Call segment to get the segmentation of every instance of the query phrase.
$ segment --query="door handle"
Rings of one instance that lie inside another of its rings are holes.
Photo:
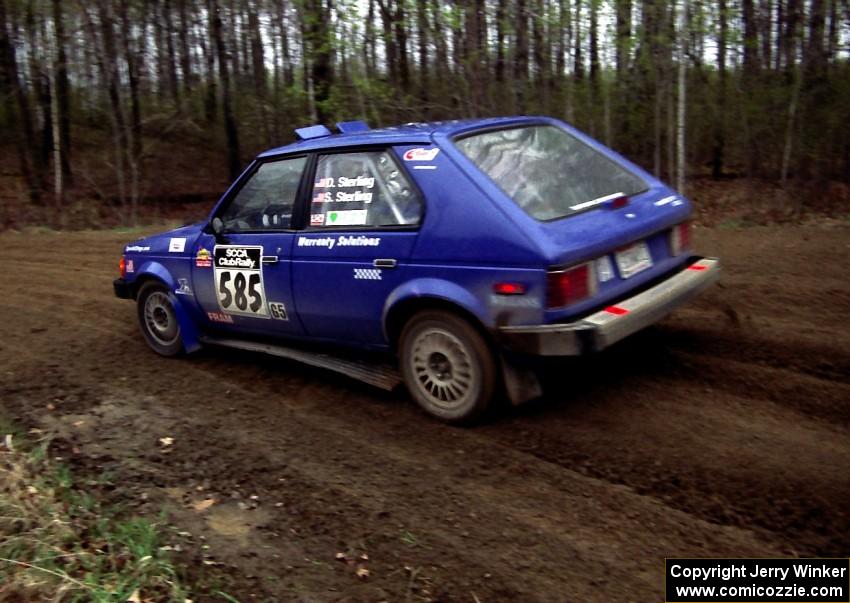
[[[279,260],[278,256],[270,255],[263,255],[261,261],[264,264],[273,264],[278,263]]]
[[[376,259],[372,261],[375,268],[390,269],[397,267],[397,260],[393,259]]]

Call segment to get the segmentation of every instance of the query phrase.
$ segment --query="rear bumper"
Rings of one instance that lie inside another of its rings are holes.
[[[504,346],[515,352],[546,356],[574,356],[601,350],[634,333],[656,322],[713,283],[718,279],[720,270],[719,259],[703,258],[692,262],[683,269],[665,280],[642,292],[577,321],[569,323],[523,326],[508,326],[499,328],[498,337]]]
[[[115,296],[122,299],[133,299],[132,289],[129,283],[123,279],[120,278],[113,281],[113,285]]]

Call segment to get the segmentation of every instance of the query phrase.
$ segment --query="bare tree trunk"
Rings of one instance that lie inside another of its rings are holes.
[[[421,1],[416,3],[417,26],[418,36],[419,89],[419,94],[421,101],[427,105],[429,98],[429,79],[428,72],[429,68],[428,59],[428,47],[429,29],[427,12],[428,6],[427,2]]]
[[[497,84],[502,85],[505,80],[505,43],[506,33],[505,29],[506,23],[507,0],[498,0],[496,12],[496,58],[494,68],[494,78]]]
[[[632,4],[631,0],[616,0],[616,70],[618,81],[623,81],[629,65],[629,47],[631,40],[631,18]]]
[[[169,91],[176,106],[180,107],[181,101],[179,83],[177,73],[177,67],[176,54],[174,40],[174,33],[172,23],[173,14],[171,0],[164,0],[163,9],[164,16],[167,24],[165,30],[167,71]]]
[[[63,160],[62,148],[63,144],[60,122],[60,108],[59,95],[53,92],[51,106],[51,118],[54,165],[54,195],[55,217],[59,228],[63,227],[65,214],[63,210],[64,203]],[[61,38],[57,30],[61,27],[54,19],[52,36],[47,36],[50,40],[50,65],[51,87],[54,91],[57,89],[58,75],[60,68],[60,63],[58,47],[58,43]]]
[[[209,0],[209,8],[211,23],[211,30],[213,41],[215,45],[218,63],[219,77],[221,84],[221,93],[222,107],[227,148],[227,158],[229,177],[234,181],[241,171],[241,163],[238,128],[234,117],[231,98],[231,85],[227,57],[227,51],[223,37],[221,17],[217,0]]]
[[[756,22],[756,18],[753,0],[742,0],[742,12],[744,32],[743,47],[744,65],[745,77],[753,77],[759,70],[759,64],[758,51],[759,47],[758,40],[758,26]]]
[[[533,12],[531,22],[533,49],[532,56],[535,74],[538,105],[537,111],[541,111],[545,112],[547,90],[549,79],[549,71],[546,59],[546,53],[544,47],[543,24],[543,0],[535,0],[533,6]]]
[[[598,40],[598,4],[599,0],[590,0],[589,48],[590,60],[590,106],[595,107],[599,101],[600,93],[600,87],[599,83],[600,71]],[[597,122],[594,111],[591,118],[590,127],[591,135],[597,135]]]
[[[584,76],[584,64],[582,50],[581,8],[584,0],[576,0],[575,5],[574,34],[574,51],[573,55],[574,63],[574,78],[577,82],[582,80]]]
[[[404,0],[397,0],[396,9],[394,18],[395,28],[394,34],[396,38],[399,62],[399,73],[402,90],[406,91],[409,90],[410,82],[407,37],[406,21],[404,8],[405,4]]]
[[[788,107],[786,129],[780,171],[780,185],[786,190],[791,160],[793,141],[793,135],[795,127],[795,121],[799,99],[802,79],[796,66],[789,67],[792,71],[792,92]]]
[[[46,185],[46,175],[49,164],[50,154],[53,144],[50,114],[51,98],[52,91],[50,87],[49,68],[45,69],[42,63],[41,52],[27,52],[30,73],[30,80],[37,106],[37,110],[41,115],[41,119],[36,118],[36,124],[40,124],[40,141],[31,140],[30,144],[37,182],[42,190]],[[29,47],[34,49],[39,47],[38,32],[38,26],[35,21],[35,15],[32,3],[27,3],[26,8],[25,25],[28,37]]]
[[[795,68],[796,60],[796,48],[800,19],[800,0],[788,0],[786,8],[786,16],[783,37],[783,44],[785,55],[785,69],[790,73]]]
[[[676,139],[677,147],[676,170],[676,188],[680,194],[685,194],[686,178],[686,58],[686,44],[688,37],[688,0],[682,0],[682,5],[680,9],[677,43],[678,76],[677,81],[678,93]]]
[[[206,59],[206,71],[204,101],[204,116],[207,123],[210,124],[216,120],[217,106],[217,96],[215,66],[215,49],[212,44],[208,45],[206,41],[207,37],[203,35],[199,37],[202,54]]]
[[[31,200],[36,201],[40,195],[40,188],[34,174],[27,148],[34,136],[28,99],[25,92],[22,88],[18,72],[15,48],[9,34],[9,25],[5,0],[0,0],[0,76],[0,90],[7,112],[14,120],[17,126],[15,145],[22,175],[27,186]]]
[[[252,75],[257,103],[259,107],[260,120],[267,144],[272,145],[271,127],[268,114],[268,102],[264,48],[261,32],[259,18],[255,7],[248,5],[248,26],[250,38]]]
[[[105,87],[110,109],[107,113],[112,131],[115,163],[114,169],[119,192],[119,198],[124,218],[128,217],[130,207],[128,203],[126,172],[128,154],[126,122],[120,95],[113,8],[112,3],[104,0],[98,3],[97,10],[100,23],[100,36],[87,6],[80,2],[80,8],[85,19],[92,45],[97,48],[97,64],[102,83]]]
[[[192,62],[189,38],[189,16],[187,6],[188,0],[178,0],[180,61],[181,72],[184,94],[188,95],[193,86],[193,79]]]
[[[717,39],[718,91],[717,111],[715,113],[713,154],[712,155],[712,172],[713,178],[718,179],[723,176],[726,135],[726,110],[727,76],[726,62],[728,27],[726,0],[718,0],[719,24],[719,31]]]
[[[529,54],[527,33],[528,25],[528,14],[526,0],[516,0],[516,14],[515,43],[513,61],[513,71],[514,95],[516,99],[517,106],[521,112],[525,110],[526,89],[528,82],[528,52]]]
[[[70,155],[71,142],[70,113],[70,89],[67,66],[68,62],[65,47],[65,38],[64,19],[61,0],[52,0],[54,31],[54,43],[56,51],[56,58],[54,92],[57,103],[59,130],[61,169],[64,186],[73,187],[73,178]],[[54,139],[58,138],[54,133]]]
[[[772,64],[772,25],[773,11],[772,0],[761,0],[759,10],[761,53],[761,58],[762,64],[765,69],[770,69]]]
[[[312,94],[316,119],[320,124],[328,120],[330,116],[327,105],[329,99],[332,80],[332,62],[331,51],[332,43],[330,35],[330,11],[326,9],[322,0],[305,0],[303,8],[304,14],[302,18],[303,26],[305,47],[310,54],[309,65],[308,88],[312,89]]]
[[[131,122],[130,129],[132,154],[134,161],[140,161],[142,154],[142,127],[138,69],[137,60],[138,56],[131,35],[132,21],[129,14],[128,0],[120,0],[119,6],[122,31],[122,39],[125,61],[127,65],[127,73],[129,82],[131,105]]]

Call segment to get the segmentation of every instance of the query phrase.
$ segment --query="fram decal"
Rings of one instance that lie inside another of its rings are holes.
[[[234,321],[232,317],[228,314],[220,312],[207,312],[207,315],[210,321],[216,322],[232,324]]]
[[[439,154],[439,148],[428,149],[420,148],[413,148],[415,149],[410,149],[404,153],[403,157],[405,161],[431,161]]]
[[[212,256],[210,252],[205,248],[200,248],[197,253],[195,259],[195,263],[196,267],[207,268],[212,266]]]
[[[184,252],[186,239],[182,237],[176,237],[170,239],[168,252],[173,253],[180,253]]]

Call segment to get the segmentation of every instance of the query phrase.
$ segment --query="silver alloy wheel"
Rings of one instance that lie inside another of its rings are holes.
[[[155,291],[149,295],[145,301],[144,310],[144,319],[147,330],[151,337],[159,344],[166,347],[174,344],[179,338],[179,328],[172,304],[165,292]]]
[[[475,389],[476,382],[480,377],[469,352],[460,339],[444,329],[432,328],[419,332],[412,344],[412,366],[416,379],[416,383],[422,393],[435,405],[446,410],[455,410],[465,405]]]

